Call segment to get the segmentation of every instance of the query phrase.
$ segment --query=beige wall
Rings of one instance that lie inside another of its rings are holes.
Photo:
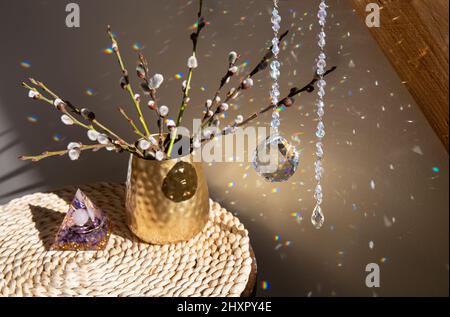
[[[360,19],[346,0],[331,0],[327,31],[329,63],[339,68],[328,80],[325,151],[324,210],[327,221],[321,231],[314,230],[309,221],[313,205],[312,192],[313,185],[314,97],[307,95],[297,98],[296,105],[282,114],[282,132],[287,136],[297,135],[292,141],[301,149],[301,167],[288,183],[268,184],[256,175],[248,164],[221,163],[205,167],[212,197],[237,214],[249,229],[259,268],[258,294],[263,296],[400,295],[448,295],[448,155],[424,117]],[[131,104],[118,85],[120,73],[113,57],[101,53],[109,45],[104,26],[111,24],[121,40],[125,61],[131,69],[137,59],[130,46],[136,41],[142,42],[153,71],[163,73],[167,79],[160,93],[161,100],[174,111],[180,99],[180,81],[173,76],[185,68],[186,58],[190,55],[189,26],[193,24],[196,5],[183,1],[76,1],[81,6],[81,28],[76,30],[65,28],[64,1],[15,1],[0,1],[0,163],[0,198],[3,202],[31,191],[56,188],[68,184],[124,180],[127,156],[107,153],[85,154],[76,164],[65,158],[53,159],[35,164],[16,162],[15,157],[20,154],[63,148],[72,140],[87,140],[79,129],[62,126],[56,113],[47,105],[30,101],[19,83],[29,75],[45,81],[68,99],[91,108],[119,132],[130,138],[132,132],[115,110],[118,105],[126,106],[132,114]],[[257,62],[264,46],[271,37],[268,13],[271,1],[208,1],[206,15],[211,24],[205,29],[199,45],[199,67],[194,77],[192,105],[187,111],[186,121],[200,114],[203,100],[212,95],[226,66],[226,56],[230,50],[236,50],[251,64]],[[315,1],[281,1],[281,12],[285,26],[290,26],[292,32],[287,41],[287,49],[282,52],[282,91],[287,92],[292,85],[301,85],[310,80],[317,51],[316,40]],[[257,76],[255,88],[235,103],[239,110],[229,114],[249,114],[267,103],[269,83],[267,74]],[[364,266],[372,261],[381,266],[381,289],[366,289]],[[260,280],[268,280],[271,286],[269,290],[261,290]],[[18,64],[25,59],[31,60],[31,68],[24,69]],[[31,115],[38,115],[38,123],[30,124],[26,118]],[[300,212],[304,219],[299,224],[291,214]],[[51,139],[56,132],[64,139],[58,143]],[[91,87],[97,94],[88,97],[84,92]],[[369,248],[369,241],[374,241],[374,250]],[[433,172],[432,167],[439,167],[439,173]],[[375,190],[369,185],[373,179]]]

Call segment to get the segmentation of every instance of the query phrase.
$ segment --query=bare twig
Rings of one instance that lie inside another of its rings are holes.
[[[19,156],[19,159],[26,161],[29,160],[35,162],[39,161],[46,158],[54,156],[61,156],[67,154],[70,150],[66,149],[68,150],[54,151],[47,151],[42,153],[42,154],[34,156]],[[92,145],[82,145],[79,149],[80,151],[91,150],[97,150],[103,148],[104,148],[109,145],[99,144],[96,144]]]

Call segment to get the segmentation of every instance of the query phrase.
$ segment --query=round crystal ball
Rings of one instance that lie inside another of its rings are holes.
[[[299,155],[294,146],[290,144],[286,139],[278,134],[275,134],[270,136],[261,143],[258,146],[253,155],[252,165],[257,173],[270,182],[282,182],[286,181],[294,174],[298,167],[299,163]]]

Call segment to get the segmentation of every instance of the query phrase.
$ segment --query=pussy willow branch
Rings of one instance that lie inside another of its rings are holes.
[[[291,98],[292,103],[291,106],[292,106],[294,102],[293,97],[302,93],[302,92],[306,92],[310,93],[314,91],[314,84],[321,78],[316,74],[312,80],[306,85],[301,88],[295,88],[297,87],[292,88],[290,92],[286,97],[282,99],[277,103],[277,107],[282,106],[286,103],[287,99]],[[274,106],[275,105],[271,104],[258,112],[256,112],[251,115],[242,122],[234,126],[239,127],[243,126],[247,124],[256,118],[260,115],[270,110],[273,110]],[[323,76],[326,76],[338,67],[334,66],[326,71]],[[221,133],[224,134],[224,132]]]
[[[183,94],[181,103],[178,115],[176,122],[176,126],[173,131],[170,135],[170,141],[169,146],[167,152],[167,156],[170,157],[174,144],[177,134],[177,128],[181,123],[183,116],[185,110],[188,104],[190,88],[191,81],[193,72],[193,68],[189,68],[189,70],[186,82],[186,86],[183,90]],[[191,38],[193,46],[193,51],[192,56],[196,57],[196,53],[199,35],[201,31],[205,25],[202,15],[203,0],[199,0],[199,10],[197,16],[196,31],[191,34]]]
[[[150,136],[150,132],[147,125],[140,106],[139,102],[136,100],[134,92],[129,81],[129,77],[127,69],[125,67],[119,48],[118,42],[114,36],[111,30],[111,26],[108,26],[107,31],[112,43],[113,49],[118,60],[120,67],[122,71],[124,80],[125,80],[125,84],[123,88],[127,90],[132,100],[139,115],[140,121],[145,131],[147,136]]]
[[[68,111],[67,111],[66,107],[62,107],[61,112],[67,115],[75,124],[84,128],[88,130],[96,130],[93,125],[95,125],[101,129],[103,133],[109,134],[109,137],[116,140],[115,144],[119,146],[124,150],[141,155],[143,154],[134,146],[128,143],[96,119],[91,120],[91,124],[87,125],[83,123],[78,120]],[[33,84],[37,86],[47,93],[53,98],[63,100],[56,93],[51,90],[43,83],[34,79],[30,78],[30,80]],[[39,100],[42,100],[54,106],[54,103],[51,99],[47,98],[40,93],[35,87],[32,87],[25,83],[21,83],[23,87],[27,88],[39,93]],[[74,113],[79,116],[82,116],[81,109],[73,105],[71,102],[64,100],[63,103]]]
[[[272,44],[268,49],[266,53],[259,62],[247,75],[243,77],[238,86],[234,87],[228,92],[226,97],[223,103],[227,103],[231,99],[235,97],[242,89],[244,81],[249,78],[253,78],[258,72],[265,69],[268,65],[269,60],[273,57],[272,50],[273,46]],[[213,116],[209,117],[206,121],[202,122],[202,128],[210,125],[218,114],[220,113],[218,104]],[[279,43],[285,38],[290,31],[287,30],[279,36]]]
[[[149,86],[150,79],[149,76],[149,69],[148,62],[144,55],[141,53],[138,54],[139,61],[139,65],[142,67],[143,73],[143,77],[139,77],[143,80],[143,85],[145,85],[146,89],[144,89],[144,93],[148,87],[149,91],[148,92],[150,98],[154,103],[154,111],[156,111],[158,118],[157,122],[158,128],[158,139],[159,139],[158,143],[161,149],[162,149],[163,141],[163,119],[160,114],[158,109],[156,94],[156,89],[151,89]]]
[[[228,82],[234,74],[230,71],[230,68],[234,66],[239,59],[241,55],[238,55],[235,62],[233,63],[229,63],[228,66],[227,71],[220,81],[219,86],[211,100],[212,104],[209,108],[212,108],[216,106],[216,100],[218,96],[219,98],[222,89]],[[207,110],[202,120],[203,123],[208,117],[208,112]]]
[[[66,154],[70,151],[68,150],[63,150],[59,151],[47,151],[42,153],[42,154],[34,156],[19,156],[19,159],[24,160],[24,161],[29,160],[35,162],[39,161],[46,158],[54,156],[61,156]],[[90,150],[97,150],[105,147],[108,145],[99,144],[95,144],[93,145],[83,145],[79,148],[81,151]]]
[[[53,105],[53,101],[50,99],[41,94],[35,87],[31,87],[31,86],[24,82],[22,82],[22,86],[27,89],[32,90],[37,93],[39,94],[37,98],[39,100],[41,100],[50,104]],[[86,129],[89,129],[89,127],[83,123],[77,120],[66,108],[62,108],[61,111],[63,113],[67,115],[74,123],[74,124],[82,127]]]

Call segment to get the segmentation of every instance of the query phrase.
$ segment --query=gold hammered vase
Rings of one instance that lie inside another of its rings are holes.
[[[175,159],[162,161],[141,159],[131,154],[129,161],[126,188],[126,200],[125,205],[128,226],[133,233],[143,241],[154,244],[162,244],[189,240],[203,229],[209,218],[209,197],[206,179],[200,162],[194,162],[191,154]]]

